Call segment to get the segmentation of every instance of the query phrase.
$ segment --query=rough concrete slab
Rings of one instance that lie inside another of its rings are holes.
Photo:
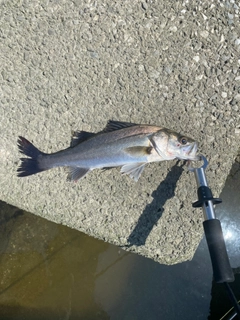
[[[154,124],[167,127],[194,137],[199,141],[201,150],[211,162],[206,173],[214,195],[219,195],[239,148],[240,126],[239,115],[240,85],[240,41],[239,4],[233,0],[213,2],[207,1],[100,1],[1,1],[0,8],[1,29],[0,36],[0,104],[1,137],[0,152],[0,198],[14,205],[56,222],[66,225],[148,257],[162,263],[171,264],[191,259],[202,235],[202,212],[191,209],[191,202],[196,199],[195,177],[173,161],[148,165],[138,183],[120,175],[117,169],[105,172],[95,171],[76,184],[66,182],[66,174],[63,169],[56,169],[27,178],[17,178],[15,173],[20,160],[16,142],[18,134],[24,136],[45,152],[52,152],[69,146],[71,130],[82,129],[96,132],[102,129],[108,119]]]

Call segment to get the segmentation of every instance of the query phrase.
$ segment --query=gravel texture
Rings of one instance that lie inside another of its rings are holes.
[[[167,127],[191,136],[198,140],[201,151],[209,160],[207,178],[215,196],[219,195],[239,149],[240,128],[239,113],[240,91],[240,44],[239,3],[233,0],[227,1],[114,1],[110,0],[96,1],[32,0],[27,1],[9,0],[0,3],[0,132],[1,136],[0,151],[0,199],[50,220],[63,224],[165,264],[172,264],[191,259],[202,236],[202,210],[193,210],[191,204],[196,198],[196,185],[194,176],[174,161],[148,165],[137,184],[126,176],[121,176],[118,169],[102,172],[96,170],[77,183],[66,182],[66,174],[63,169],[56,169],[26,178],[17,178],[16,169],[19,164],[19,155],[16,142],[18,134],[24,136],[45,152],[53,152],[69,146],[71,130],[81,129],[96,132],[104,127],[108,119],[154,124]]]

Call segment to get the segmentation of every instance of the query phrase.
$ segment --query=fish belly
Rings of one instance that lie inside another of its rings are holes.
[[[146,154],[139,154],[135,155],[127,153],[125,150],[132,147],[148,147],[150,143],[146,137],[128,137],[125,139],[123,139],[109,143],[103,143],[103,142],[98,144],[95,142],[90,141],[90,143],[82,143],[73,148],[71,148],[58,152],[54,154],[47,155],[43,160],[48,167],[67,166],[87,168],[92,169],[96,168],[111,167],[123,166],[124,164],[140,162],[148,162],[148,158]]]

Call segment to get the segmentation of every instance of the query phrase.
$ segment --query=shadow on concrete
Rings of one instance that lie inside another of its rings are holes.
[[[174,197],[176,185],[183,171],[184,171],[183,166],[185,164],[178,166],[179,160],[171,169],[167,175],[164,181],[162,181],[156,190],[152,193],[153,201],[148,205],[146,207],[140,217],[134,229],[128,238],[128,243],[127,247],[134,245],[139,246],[144,245],[148,236],[153,228],[161,217],[164,211],[164,206],[167,200]]]

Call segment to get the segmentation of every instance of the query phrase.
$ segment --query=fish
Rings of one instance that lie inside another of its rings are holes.
[[[147,163],[176,159],[194,161],[199,160],[197,153],[198,144],[195,140],[191,138],[164,127],[142,124],[109,120],[105,128],[101,131],[96,133],[84,131],[73,131],[70,147],[51,154],[45,153],[41,151],[25,138],[21,136],[18,137],[18,150],[28,158],[20,158],[21,163],[17,170],[18,177],[24,177],[57,167],[68,167],[68,172],[67,180],[73,181],[77,181],[85,176],[89,172],[95,169],[108,169],[117,167],[121,167],[120,173],[128,175],[137,182],[142,173],[144,168]]]

